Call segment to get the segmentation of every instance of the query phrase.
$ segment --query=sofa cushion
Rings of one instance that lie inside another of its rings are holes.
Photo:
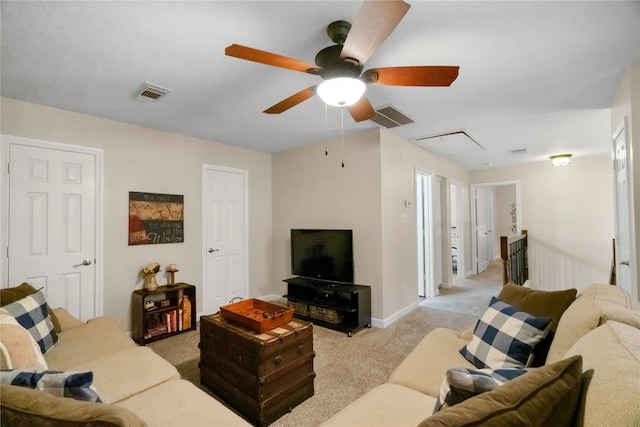
[[[59,333],[59,342],[45,356],[50,369],[65,371],[73,369],[75,366],[100,357],[137,347],[134,341],[126,335],[112,318],[106,317],[99,317],[90,320],[85,324]]]
[[[93,372],[70,372],[48,371],[9,370],[0,372],[0,383],[35,389],[59,397],[66,397],[78,400],[94,402],[101,402],[95,389],[92,385],[93,379]]]
[[[81,326],[86,323],[78,319],[73,316],[64,308],[58,307],[51,310],[52,319],[55,328],[58,333],[74,327]]]
[[[12,315],[20,325],[24,327],[33,337],[36,342],[39,346],[43,354],[50,350],[58,341],[58,337],[48,312],[48,308],[44,294],[40,291],[13,302],[2,308]]]
[[[374,388],[347,406],[321,425],[321,427],[384,427],[415,426],[424,419],[426,408],[433,408],[435,398],[406,387],[396,384],[385,383]]]
[[[493,369],[483,369],[477,370],[462,368],[453,368],[448,370],[442,382],[440,393],[434,408],[434,413],[439,411],[447,407],[452,406],[476,395],[492,390],[501,385],[529,371],[523,368],[514,368],[491,370]]]
[[[581,388],[582,365],[580,355],[556,363],[535,369],[495,389],[466,400],[456,405],[442,410],[423,420],[419,425],[420,427],[453,426],[461,427],[466,426],[549,426],[560,427],[573,425]]]
[[[461,354],[478,368],[490,368],[494,369],[509,368],[519,368],[529,366],[532,360],[532,350],[547,335],[551,319],[547,317],[537,317],[517,309],[493,296],[488,308],[476,325],[471,341],[460,350]]]
[[[38,291],[29,284],[25,282],[18,286],[9,288],[0,289],[0,307],[4,306],[21,299]],[[48,312],[56,332],[60,332],[60,330],[57,317],[53,310],[47,305]]]
[[[0,308],[0,369],[31,369],[44,370],[48,369],[47,364],[38,345],[33,338],[30,333],[17,322],[14,317],[4,310]]]
[[[178,380],[162,384],[135,395],[126,400],[119,402],[114,406],[124,408],[134,413],[151,426],[201,426],[250,427],[250,424],[234,412],[188,381]]]
[[[94,375],[94,386],[99,390],[101,399],[104,403],[113,404],[162,383],[180,378],[178,371],[174,366],[147,347],[136,347],[107,355],[73,367],[73,371],[92,371]]]
[[[535,290],[509,282],[502,289],[498,296],[500,300],[515,307],[520,310],[536,316],[551,317],[551,323],[549,332],[543,341],[533,349],[534,359],[531,366],[540,366],[544,365],[549,349],[554,337],[558,324],[563,313],[576,298],[577,290],[571,289],[552,291]]]
[[[579,416],[582,420],[582,425],[589,427],[612,425],[636,426],[640,425],[640,407],[637,402],[640,395],[640,330],[621,322],[609,321],[581,337],[567,352],[567,356],[582,355],[584,369],[592,375],[586,385]]]
[[[19,300],[23,298],[36,292],[36,289],[27,283],[25,282],[14,287],[0,289],[0,306],[4,306]]]
[[[567,351],[584,335],[608,320],[616,320],[640,328],[640,312],[638,312],[638,303],[631,298],[628,293],[616,286],[595,284],[582,291],[571,305],[566,310],[561,318],[547,356],[547,363],[552,363],[563,359]]]
[[[43,392],[22,387],[0,384],[2,424],[9,426],[68,427],[89,426],[112,427],[143,427],[147,425],[137,416],[124,408],[100,403],[89,402],[53,396]]]
[[[405,386],[429,395],[435,399],[439,394],[440,385],[448,369],[456,367],[462,367],[476,369],[476,367],[467,360],[459,353],[459,349],[468,342],[459,338],[459,333],[455,330],[444,328],[437,328],[427,334],[390,375],[389,382]]]

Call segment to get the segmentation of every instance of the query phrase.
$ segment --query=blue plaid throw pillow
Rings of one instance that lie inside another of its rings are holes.
[[[536,317],[532,315],[518,310],[514,307],[501,301],[493,296],[488,309],[477,323],[471,341],[460,350],[461,354],[478,368],[502,369],[507,368],[521,368],[530,366],[533,356],[532,352],[534,347],[544,339],[550,327],[551,319],[544,317]]]
[[[30,333],[39,346],[42,353],[46,353],[59,340],[49,315],[46,300],[42,291],[38,291],[24,298],[2,307],[15,318],[18,323]]]
[[[93,372],[76,373],[72,372],[48,371],[37,371],[11,370],[11,371],[0,371],[0,383],[7,384],[34,389],[59,397],[68,397],[77,400],[96,402],[101,402],[95,389],[92,385],[93,379]]]
[[[433,413],[435,413],[447,407],[452,406],[474,396],[491,390],[529,371],[523,368],[513,368],[493,370],[489,369],[485,369],[475,370],[463,368],[453,368],[448,370],[442,382],[438,399],[436,402]]]

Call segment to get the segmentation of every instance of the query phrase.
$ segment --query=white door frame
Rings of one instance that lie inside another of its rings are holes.
[[[476,237],[476,215],[474,207],[475,205],[475,196],[477,187],[492,187],[508,185],[515,185],[516,195],[516,211],[517,229],[516,234],[521,234],[522,217],[520,189],[520,180],[509,180],[505,181],[502,181],[470,184],[471,227],[472,251],[471,249],[472,263],[472,274],[478,274],[477,268]]]
[[[416,237],[418,260],[418,286],[417,288],[419,296],[431,297],[437,295],[437,290],[434,284],[435,281],[433,264],[433,252],[434,244],[433,239],[432,178],[432,174],[423,170],[415,169],[416,195]],[[420,229],[420,216],[422,216],[422,229]],[[417,180],[425,178],[420,185]],[[424,252],[420,247],[425,248]],[[422,190],[422,194],[418,193]]]
[[[637,299],[640,292],[640,286],[635,279],[638,273],[636,259],[635,232],[635,221],[632,213],[633,209],[634,197],[632,190],[633,186],[630,163],[632,159],[631,152],[631,143],[629,135],[628,121],[628,117],[624,117],[621,123],[613,134],[612,137],[613,181],[615,234],[617,238],[615,242],[616,258],[616,284],[620,286],[618,279],[620,277],[619,270],[623,268],[629,268],[629,289],[623,284],[622,288],[630,292]],[[624,137],[625,150],[627,179],[627,212],[622,213],[618,212],[618,195],[617,164],[616,145],[619,137]],[[620,240],[618,237],[619,231],[619,221],[620,215],[626,215],[628,224],[628,259],[621,259],[619,246]]]
[[[14,144],[38,148],[60,150],[78,153],[94,155],[96,159],[96,177],[95,236],[95,296],[94,301],[96,317],[103,315],[103,261],[103,195],[104,191],[103,160],[103,150],[95,148],[26,138],[2,134],[0,138],[0,162],[5,172],[0,174],[0,191],[3,204],[1,209],[2,215],[0,226],[0,239],[3,255],[0,262],[0,287],[4,288],[19,285],[8,283],[8,246],[9,226],[8,222],[9,212],[9,175],[8,166],[10,145]]]
[[[455,187],[456,191],[451,196],[452,200],[455,196],[456,204],[456,226],[458,235],[457,250],[457,272],[456,276],[461,279],[465,277],[465,247],[464,243],[465,239],[464,218],[465,208],[464,210],[463,189],[463,184],[460,180],[452,179],[450,181],[451,185]]]
[[[202,206],[201,229],[202,237],[201,235],[202,248],[201,246],[202,260],[201,285],[202,284],[201,294],[205,295],[204,288],[206,286],[207,268],[207,258],[208,254],[206,230],[206,199],[207,195],[206,178],[206,172],[213,171],[226,172],[240,174],[244,176],[244,224],[245,231],[244,254],[245,260],[244,273],[246,282],[244,299],[249,296],[249,282],[250,284],[248,251],[249,241],[249,181],[248,170],[208,164],[202,164],[202,198],[201,202]],[[205,307],[203,300],[200,307]]]

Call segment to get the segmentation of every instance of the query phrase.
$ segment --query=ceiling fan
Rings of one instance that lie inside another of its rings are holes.
[[[327,29],[328,35],[335,44],[320,51],[315,58],[315,65],[296,59],[236,44],[232,44],[225,49],[226,55],[264,64],[321,76],[325,81],[321,84],[308,87],[263,111],[269,114],[279,114],[303,102],[318,93],[327,104],[348,107],[349,112],[356,122],[364,121],[374,116],[375,112],[369,100],[363,95],[366,84],[372,84],[392,86],[450,86],[458,76],[459,66],[411,66],[368,69],[362,73],[364,64],[391,33],[406,14],[410,6],[402,0],[365,0],[353,24],[343,21],[337,21],[330,24]],[[359,85],[359,93],[351,99],[339,97],[333,100],[327,100],[323,93],[330,84],[345,83]]]

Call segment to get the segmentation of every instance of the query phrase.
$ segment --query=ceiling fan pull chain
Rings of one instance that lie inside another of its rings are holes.
[[[328,120],[327,105],[326,103],[324,104],[325,108],[325,156],[328,156]]]
[[[344,159],[344,106],[341,106],[341,142],[342,148],[341,146],[342,152],[342,168],[346,167],[345,166]]]

